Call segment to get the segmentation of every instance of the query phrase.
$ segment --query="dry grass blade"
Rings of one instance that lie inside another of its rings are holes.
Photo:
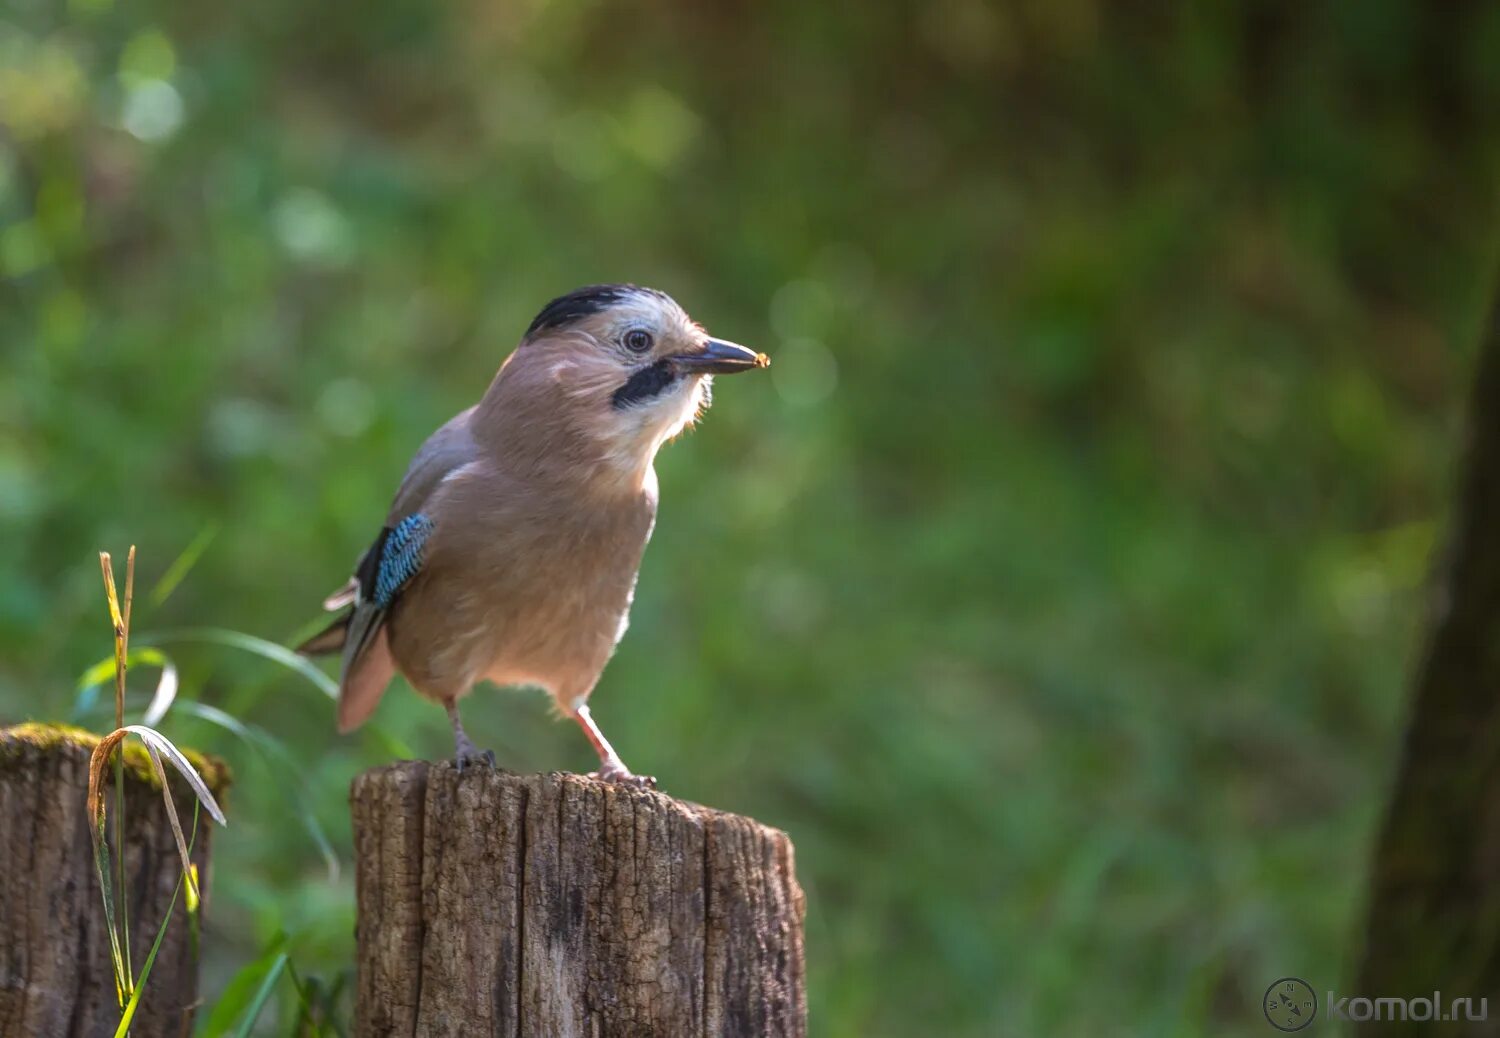
[[[156,690],[143,718],[144,726],[155,726],[161,721],[174,702],[179,686],[177,669],[171,661],[163,656],[161,665],[162,670]]]
[[[86,807],[91,821],[90,832],[103,900],[115,981],[122,1014],[118,1034],[127,1033],[144,984],[172,913],[163,920],[138,984],[134,978],[130,954],[124,831],[124,739],[133,734],[144,742],[155,776],[161,785],[163,801],[183,865],[178,891],[186,884],[189,905],[196,905],[201,895],[189,845],[180,824],[163,758],[185,779],[200,804],[221,826],[228,823],[206,783],[176,745],[150,726],[164,715],[175,698],[178,686],[176,667],[158,652],[163,671],[143,725],[124,725],[124,696],[129,653],[129,630],[132,609],[136,550],[132,545],[128,556],[123,609],[117,591],[110,554],[99,553],[114,638],[114,667],[116,702],[116,728],[96,745],[90,759]],[[112,760],[115,777],[115,848],[118,886],[112,882],[103,779]],[[195,806],[194,833],[196,837],[197,810]]]
[[[162,786],[163,801],[183,862],[184,873],[194,898],[200,897],[185,837],[172,799],[170,785],[162,760],[163,755],[185,779],[203,807],[221,825],[228,824],[221,809],[207,786],[189,761],[165,736],[147,726],[132,725],[119,728],[102,739],[91,754],[86,806],[91,822],[90,830],[99,872],[118,990],[123,1005],[134,991],[131,972],[117,922],[124,905],[116,905],[114,888],[109,881],[109,861],[103,791],[105,773],[117,749],[123,754],[122,743],[127,736],[135,735],[145,743],[156,774]],[[117,825],[117,852],[122,863],[124,856],[121,827]]]
[[[128,551],[125,593],[119,650],[122,662],[119,680],[121,691],[121,710],[123,710],[123,690],[125,678],[125,669],[128,665],[128,647],[133,599],[133,593],[136,553],[136,548],[133,544]],[[122,713],[117,721],[123,721]]]
[[[171,828],[178,847],[183,869],[183,874],[188,886],[190,899],[201,899],[201,894],[197,887],[196,874],[170,791],[168,779],[163,766],[160,755],[155,746],[148,743],[147,748],[155,772],[163,788],[163,800]]]
[[[101,739],[92,752],[90,760],[86,807],[90,819],[95,821],[98,829],[103,830],[105,812],[102,798],[105,767],[109,764],[112,751],[120,744],[129,733],[121,727]]]
[[[227,825],[226,818],[206,784],[191,763],[171,741],[154,729],[143,725],[126,725],[120,730],[137,736],[147,745],[148,749],[162,754],[185,779],[194,793],[213,819],[221,825]]]
[[[128,655],[129,612],[133,591],[135,548],[132,544],[127,562],[126,606],[122,615],[115,583],[111,556],[106,551],[100,554],[108,607],[112,623],[115,654],[115,721],[117,729],[124,725],[124,705]],[[118,935],[111,924],[111,937],[119,946],[123,974],[117,969],[117,984],[122,994],[130,989],[133,972],[129,936],[129,912],[126,889],[124,846],[124,761],[122,748],[115,760],[116,798],[115,833],[119,852],[116,872],[119,920]],[[106,885],[107,872],[100,875],[101,885]],[[111,909],[110,896],[106,894],[106,910]]]
[[[132,994],[132,973],[126,962],[125,949],[121,939],[115,895],[116,889],[111,881],[109,851],[106,835],[106,816],[102,797],[103,777],[112,752],[125,738],[126,733],[121,729],[102,739],[91,755],[86,806],[91,821],[90,832],[104,907],[118,1001],[123,1008]],[[117,809],[116,840],[122,864],[124,856],[122,813]],[[117,775],[122,770],[117,761]]]
[[[115,650],[116,719],[117,728],[123,724],[123,713],[127,665],[128,633],[127,620],[133,574],[134,546],[128,555],[126,612],[122,613],[113,572],[111,555],[107,552],[100,552],[100,559],[106,591],[107,603],[113,627]]]

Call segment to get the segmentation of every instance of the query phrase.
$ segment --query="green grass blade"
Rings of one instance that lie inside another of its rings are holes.
[[[313,1029],[317,1024],[317,1001],[320,991],[320,985],[317,977],[310,977],[305,980],[299,975],[294,963],[289,961],[287,967],[287,974],[297,996],[298,1002],[298,1013],[291,1032],[300,1036],[305,1034],[320,1033],[321,1027],[316,1033]]]
[[[173,916],[187,875],[181,873],[166,914],[159,927],[139,977],[134,980],[132,994],[123,1009],[121,1020],[115,1032],[115,1038],[126,1038],[132,1021],[139,1004],[148,979],[168,927]],[[196,839],[198,814],[195,806],[193,837],[189,844],[189,854]]]
[[[282,645],[239,632],[218,628],[183,628],[143,634],[135,637],[139,643],[150,645],[189,642],[217,644],[246,651],[277,663],[301,675],[331,699],[338,700],[337,684],[307,659]]]
[[[351,971],[345,970],[337,974],[332,983],[328,988],[323,1000],[326,1011],[326,1029],[332,1032],[335,1038],[347,1038],[346,1030],[340,1022],[338,1016],[338,1008],[340,999],[351,977]]]
[[[278,782],[283,775],[290,775],[295,785],[293,800],[300,820],[323,858],[330,882],[337,881],[340,864],[331,842],[308,805],[310,785],[302,768],[282,743],[264,729],[243,722],[217,707],[191,700],[180,700],[175,708],[222,728],[235,735],[261,757]]]
[[[79,678],[71,719],[76,723],[97,706],[100,689],[107,683],[112,683],[114,678],[115,658],[113,654],[83,671]],[[140,647],[129,651],[126,664],[132,667],[141,664],[166,668],[171,662],[161,650],[148,647]]]
[[[235,1022],[245,1015],[264,977],[278,957],[286,948],[286,934],[277,934],[258,958],[242,967],[227,983],[199,1030],[203,1035],[216,1036],[229,1033]]]
[[[77,687],[80,691],[88,687],[100,685],[114,680],[115,656],[111,654],[85,670],[78,680]],[[159,666],[163,664],[166,658],[159,649],[147,647],[139,647],[129,651],[126,664],[133,666],[140,664]]]
[[[218,523],[210,523],[203,528],[171,564],[153,588],[149,598],[153,606],[160,606],[174,591],[197,563],[209,545],[218,534],[220,527]]]
[[[299,1002],[298,1014],[291,1033],[312,1038],[323,1038],[331,1034],[339,1038],[344,1038],[344,1033],[335,1018],[337,1001],[342,991],[344,974],[339,974],[331,985],[325,985],[318,976],[304,978],[299,975],[294,962],[289,961],[287,968],[288,976],[296,991]]]
[[[91,822],[91,834],[93,838],[96,871],[99,881],[105,915],[106,927],[110,945],[111,960],[117,992],[117,1002],[123,1007],[128,998],[127,992],[131,982],[124,960],[123,951],[119,938],[118,917],[115,904],[115,887],[106,832],[106,823],[102,818],[95,824]]]
[[[131,955],[128,892],[126,881],[124,761],[125,749],[123,739],[114,754],[114,767],[116,814],[116,840],[118,884],[118,907],[120,931],[119,938],[122,950],[125,983],[124,990],[128,995],[133,995],[133,964]],[[117,716],[120,712],[120,702],[117,698],[116,710]]]
[[[248,1011],[236,1033],[236,1038],[248,1038],[274,988],[289,960],[287,952],[282,951],[273,962],[249,1007]]]
[[[115,1033],[115,1038],[124,1038],[128,1035],[130,1026],[143,994],[146,983],[176,907],[181,891],[183,877],[180,876],[169,909],[158,930],[143,967],[140,977],[136,980],[133,991],[125,1007],[119,1024]]]

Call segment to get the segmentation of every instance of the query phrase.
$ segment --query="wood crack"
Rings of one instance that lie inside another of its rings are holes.
[[[521,807],[517,838],[517,852],[515,914],[517,933],[514,955],[515,960],[514,987],[515,1038],[521,1038],[524,1032],[523,1003],[522,995],[526,956],[527,938],[526,926],[527,916],[525,908],[529,814],[532,796],[530,788],[523,787],[521,791]]]

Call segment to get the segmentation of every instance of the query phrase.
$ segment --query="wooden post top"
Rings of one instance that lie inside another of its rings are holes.
[[[794,1036],[806,1035],[803,948],[804,897],[795,879],[792,844],[785,834],[753,821],[646,791],[568,774],[522,775],[470,766],[461,775],[448,763],[402,762],[363,773],[351,787],[359,915],[356,1035]]]

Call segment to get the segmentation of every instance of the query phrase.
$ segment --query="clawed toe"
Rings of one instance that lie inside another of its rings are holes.
[[[492,750],[479,751],[471,746],[456,754],[454,759],[455,769],[460,775],[464,772],[466,765],[486,765],[493,771],[496,767],[496,756]]]
[[[638,788],[654,790],[658,787],[654,776],[640,775],[634,774],[622,764],[606,763],[600,770],[589,773],[589,777],[616,784],[632,786]]]
[[[571,712],[574,719],[582,728],[601,761],[601,769],[590,773],[589,777],[608,782],[648,789],[656,789],[656,781],[654,777],[633,774],[623,763],[594,721],[586,703],[576,699]]]
[[[462,775],[467,764],[486,764],[493,771],[496,766],[496,758],[494,752],[490,750],[480,751],[466,733],[460,721],[456,701],[449,699],[445,703],[455,741],[455,754],[454,761],[456,772]]]

